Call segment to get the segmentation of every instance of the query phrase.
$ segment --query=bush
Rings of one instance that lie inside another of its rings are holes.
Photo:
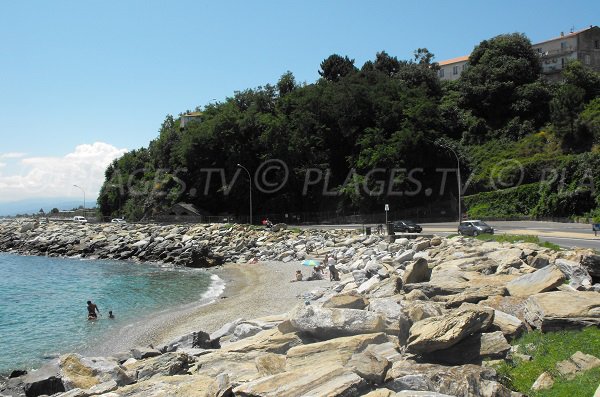
[[[464,202],[470,218],[505,217],[510,217],[529,216],[531,209],[535,207],[540,198],[540,189],[541,187],[539,183],[534,183],[523,185],[513,188],[481,193],[464,197]]]

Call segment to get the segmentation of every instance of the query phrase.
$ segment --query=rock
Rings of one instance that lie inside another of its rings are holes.
[[[317,365],[313,365],[310,370],[304,369],[293,370],[270,376],[265,377],[249,382],[240,385],[233,389],[234,396],[251,397],[257,396],[268,397],[324,396],[344,396],[357,395],[359,389],[364,383],[363,379],[359,376],[339,366],[333,367],[320,367]]]
[[[542,332],[560,330],[567,328],[596,325],[600,325],[600,293],[590,291],[582,292],[571,292],[557,291],[537,294],[530,297],[525,301],[524,315],[526,322],[535,328],[542,330]]]
[[[287,228],[287,224],[283,223],[278,223],[273,226],[272,229],[273,232],[277,232],[281,230],[286,230]]]
[[[367,310],[382,314],[384,316],[385,324],[385,332],[397,336],[399,339],[401,345],[405,344],[408,338],[410,328],[412,323],[408,317],[403,311],[402,306],[398,304],[394,298],[380,298],[372,300]]]
[[[23,382],[24,389],[26,397],[36,397],[42,395],[50,395],[65,391],[65,387],[62,381],[58,361],[57,361],[43,365],[40,369],[29,373],[24,377]]]
[[[361,284],[365,282],[369,279],[365,270],[355,270],[353,272],[352,270],[352,275],[356,284],[356,285],[360,286]]]
[[[399,264],[402,264],[408,261],[412,260],[416,252],[414,250],[411,249],[401,252],[399,250],[395,257],[395,261]]]
[[[583,288],[584,289],[589,289],[592,284],[592,279],[585,267],[581,266],[576,262],[570,261],[563,259],[556,259],[555,264],[563,273],[569,281],[569,285],[575,289]]]
[[[521,276],[513,280],[506,285],[509,295],[526,297],[534,294],[551,290],[562,284],[565,279],[565,276],[557,266],[551,265],[532,273]]]
[[[441,245],[442,243],[442,239],[440,237],[436,236],[430,240],[430,242],[431,246],[435,247]]]
[[[538,254],[528,261],[529,266],[530,266],[537,269],[541,269],[549,265],[550,263],[550,259],[547,255],[539,254]]]
[[[557,363],[556,368],[558,372],[567,379],[571,380],[575,378],[579,374],[600,366],[600,359],[592,355],[587,354],[577,351],[568,359]]]
[[[266,353],[259,356],[255,358],[256,367],[260,376],[265,376],[277,374],[285,371],[286,361],[286,356],[278,354],[270,353]]]
[[[495,380],[496,374],[495,369],[470,364],[457,366],[445,366],[437,364],[431,364],[417,363],[411,360],[404,360],[393,363],[392,368],[387,372],[384,387],[397,391],[399,396],[440,396],[436,394],[465,397],[506,397],[511,396],[511,392]],[[411,387],[428,388],[421,395],[417,391],[406,391],[406,386]],[[415,378],[406,378],[410,376]]]
[[[533,384],[531,388],[531,390],[536,391],[551,389],[554,383],[554,380],[551,375],[547,372],[543,372],[536,380]]]
[[[408,306],[403,305],[403,312],[407,315],[411,322],[411,323],[415,323],[424,319],[441,315],[443,312],[443,304],[437,302],[427,301],[414,301],[407,305]]]
[[[393,276],[379,282],[371,288],[369,289],[368,293],[371,298],[377,298],[390,297],[395,295],[402,291],[402,278],[395,276]]]
[[[188,374],[191,367],[195,362],[195,358],[183,352],[173,352],[143,360],[138,361],[126,367],[129,370],[134,370],[137,374],[137,380],[140,381],[148,379],[155,376],[168,376]]]
[[[459,294],[449,296],[446,302],[446,307],[451,308],[459,307],[461,305],[466,302],[469,303],[476,303],[483,300],[488,298],[490,296],[501,296],[506,295],[507,291],[505,287],[493,286],[485,286],[478,288],[470,288]]]
[[[370,278],[369,279],[358,286],[357,291],[358,293],[363,294],[368,292],[372,289],[375,288],[380,281],[379,276],[375,275]]]
[[[594,254],[587,254],[582,257],[580,263],[588,272],[593,278],[597,280],[600,279],[600,255]]]
[[[464,306],[459,309],[444,316],[431,317],[416,323],[411,327],[408,342],[408,351],[416,354],[430,353],[437,350],[446,349],[456,344],[466,337],[474,333],[486,330],[493,322],[494,313],[493,309],[464,304]]]
[[[118,386],[123,386],[134,382],[135,381],[130,374],[126,372],[125,368],[116,361],[111,359],[100,357],[83,357],[78,354],[69,354],[60,357],[59,364],[62,376],[62,380],[66,389],[71,389],[76,388],[87,389],[105,382],[115,381]]]
[[[131,352],[134,358],[138,360],[157,356],[161,354],[162,353],[158,350],[150,347],[137,347],[139,348],[132,349]]]
[[[313,366],[334,366],[338,365],[345,366],[355,353],[359,353],[374,345],[389,343],[388,337],[382,333],[376,334],[367,334],[345,337],[341,337],[320,342],[297,346],[290,349],[287,354],[287,361],[286,365],[288,370],[307,368]]]
[[[407,301],[413,301],[418,300],[425,301],[430,299],[420,290],[416,289],[415,289],[405,295],[404,299]]]
[[[218,380],[213,378],[199,375],[190,376],[188,375],[176,375],[172,376],[159,376],[120,388],[115,392],[102,394],[102,397],[131,397],[150,396],[189,397],[198,396],[225,397],[229,395],[222,394],[219,387]]]
[[[391,367],[391,363],[387,359],[372,351],[367,350],[360,353],[354,354],[347,364],[349,368],[368,382],[377,384],[381,384],[385,377],[387,370]]]
[[[428,265],[427,259],[422,258],[418,258],[415,262],[410,264],[406,266],[405,272],[403,275],[402,280],[404,284],[425,282],[430,280],[431,272]]]
[[[525,323],[518,318],[512,315],[503,312],[499,310],[494,310],[494,320],[492,325],[491,330],[497,330],[501,331],[506,338],[510,340],[517,338],[521,335],[526,331]]]
[[[263,330],[262,328],[251,324],[246,323],[242,323],[236,327],[230,340],[232,342],[246,338],[255,335]]]
[[[424,250],[430,247],[430,240],[422,240],[424,241],[420,241],[413,243],[412,248],[415,252],[419,252]]]
[[[342,308],[363,310],[369,303],[368,299],[360,295],[355,292],[340,294],[329,297],[323,304],[322,307],[325,308]]]
[[[279,327],[262,331],[250,337],[234,342],[223,345],[221,349],[226,352],[246,353],[249,352],[268,352],[280,354],[284,354],[292,347],[302,344],[302,340],[288,322],[289,329],[285,333],[280,331]],[[280,328],[286,328],[285,325]]]
[[[25,375],[29,372],[25,370],[12,370],[8,377],[10,379],[20,377]]]
[[[431,361],[454,365],[473,363],[480,364],[487,359],[503,359],[511,348],[501,331],[487,333],[479,333],[468,337],[457,344],[447,349],[436,351],[427,358]]]
[[[307,333],[321,340],[335,338],[335,337],[380,332],[385,329],[385,322],[383,316],[377,313],[367,311],[352,309],[336,309],[320,308],[310,305],[299,305],[290,315],[290,325],[298,332]]]
[[[87,390],[87,394],[90,395],[100,395],[111,392],[117,390],[118,386],[116,382],[117,381],[111,380],[106,382],[98,384],[94,386]]]

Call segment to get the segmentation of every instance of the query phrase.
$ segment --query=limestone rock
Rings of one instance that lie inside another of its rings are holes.
[[[586,255],[583,255],[580,262],[583,267],[587,270],[590,275],[596,279],[600,279],[600,255],[590,253]]]
[[[250,382],[245,383],[233,389],[235,396],[246,397],[252,397],[256,396],[267,397],[324,396],[344,396],[357,395],[359,388],[365,381],[359,376],[339,366],[335,367],[320,367],[314,364],[310,370],[302,369],[295,370],[261,378]]]
[[[537,269],[541,269],[549,265],[550,263],[550,259],[547,255],[539,254],[530,259],[528,262],[529,266],[533,267]]]
[[[351,292],[342,294],[334,295],[329,298],[323,303],[322,308],[342,308],[363,310],[369,303],[368,299],[354,292],[354,293]]]
[[[494,310],[494,320],[491,329],[501,331],[506,338],[510,340],[514,339],[518,337],[526,331],[525,323],[516,317],[499,310]]]
[[[88,389],[93,386],[110,381],[115,381],[119,387],[134,382],[134,380],[118,362],[111,359],[100,357],[83,357],[77,354],[69,354],[60,357],[59,362],[62,375],[62,379],[66,389],[79,388],[84,389]]]
[[[127,369],[134,370],[137,374],[138,381],[144,380],[156,376],[164,376],[181,375],[189,373],[191,366],[195,363],[195,358],[183,352],[175,352],[171,353],[167,353],[147,359],[138,361],[128,366]]]
[[[482,300],[486,299],[490,296],[502,296],[506,294],[506,288],[497,286],[486,286],[478,288],[470,288],[459,294],[449,296],[446,302],[446,307],[451,308],[458,307],[465,302],[470,303],[476,303]]]
[[[175,375],[173,376],[158,376],[153,378],[120,388],[116,392],[103,394],[102,397],[129,397],[152,396],[187,397],[204,397],[209,396],[222,397],[225,395],[219,394],[219,386],[216,380],[210,377],[198,375],[193,376],[185,375]]]
[[[131,352],[134,358],[138,360],[153,357],[158,356],[162,353],[158,350],[150,347],[137,347],[139,348],[132,349]]]
[[[347,364],[349,368],[368,382],[376,384],[381,384],[385,377],[387,370],[391,367],[391,363],[387,359],[371,351],[367,350],[360,353],[354,354]]]
[[[250,337],[234,342],[226,344],[223,344],[221,350],[225,352],[232,352],[243,353],[255,351],[256,352],[268,352],[280,354],[284,354],[292,347],[303,344],[302,339],[294,331],[284,333],[279,330],[279,328],[275,328],[262,331]]]
[[[584,289],[589,289],[592,284],[592,279],[586,268],[580,265],[576,262],[570,261],[563,259],[556,259],[555,264],[563,273],[569,281],[569,285],[575,289],[583,288]]]
[[[537,294],[529,297],[525,303],[524,314],[525,319],[531,326],[539,329],[545,332],[548,331],[560,330],[565,328],[587,326],[600,324],[600,293],[590,291],[580,292],[573,292],[557,291]]]
[[[547,372],[543,372],[536,380],[533,384],[531,388],[531,390],[536,391],[551,389],[554,383],[554,380],[551,375]]]
[[[42,366],[40,369],[29,373],[24,377],[23,382],[24,390],[27,397],[36,397],[42,395],[51,395],[56,393],[65,391],[65,387],[61,378],[58,362],[52,362]]]
[[[272,353],[267,353],[260,355],[255,359],[256,367],[260,376],[265,376],[277,374],[285,371],[286,361],[285,355],[281,355]]]
[[[477,332],[485,330],[492,324],[494,315],[493,309],[478,307],[475,305],[465,305],[465,307],[450,313],[444,316],[433,317],[422,320],[414,324],[410,330],[408,350],[413,353],[430,353],[437,350],[446,349],[456,344],[466,337]]]
[[[553,265],[542,268],[532,273],[521,276],[508,283],[506,287],[510,295],[526,297],[534,294],[551,290],[562,284],[565,279],[564,275],[559,268]]]
[[[420,290],[416,289],[411,291],[403,297],[407,301],[414,301],[418,300],[425,301],[430,299]]]
[[[342,336],[382,332],[385,327],[385,322],[383,316],[377,313],[367,311],[352,309],[337,309],[319,308],[312,305],[299,305],[290,315],[290,323],[297,332],[302,332],[307,333],[319,339],[329,339]]]
[[[567,379],[573,379],[579,374],[589,370],[600,366],[600,359],[592,355],[587,354],[577,351],[568,359],[557,363],[556,368],[559,373]]]
[[[436,351],[428,358],[433,361],[453,365],[473,363],[481,364],[484,359],[503,359],[511,348],[501,331],[487,333],[479,333],[468,337],[457,344],[447,349]]]
[[[428,264],[427,260],[423,258],[419,258],[414,262],[406,266],[406,268],[402,278],[404,284],[425,282],[429,281],[431,274]]]

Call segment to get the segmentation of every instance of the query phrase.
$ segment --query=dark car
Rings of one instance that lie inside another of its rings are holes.
[[[422,227],[412,221],[402,220],[398,221],[393,222],[393,228],[394,232],[413,233],[419,233],[422,231]]]
[[[479,220],[469,220],[461,222],[458,228],[458,234],[465,235],[476,236],[483,233],[494,234],[494,229],[488,225],[484,222]]]

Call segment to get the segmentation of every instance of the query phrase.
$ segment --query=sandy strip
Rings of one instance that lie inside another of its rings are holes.
[[[298,282],[288,282],[293,278],[296,270],[301,269],[306,279],[311,269],[300,265],[296,262],[287,263],[279,262],[263,262],[256,264],[229,264],[210,272],[217,275],[227,283],[224,293],[213,303],[201,306],[197,303],[164,311],[122,329],[99,342],[94,349],[87,350],[81,353],[91,356],[105,356],[130,349],[137,346],[158,345],[167,343],[182,335],[199,330],[210,332],[217,330],[224,324],[239,318],[250,319],[287,312],[302,300],[298,297],[304,293],[318,288],[333,285],[329,280]]]

